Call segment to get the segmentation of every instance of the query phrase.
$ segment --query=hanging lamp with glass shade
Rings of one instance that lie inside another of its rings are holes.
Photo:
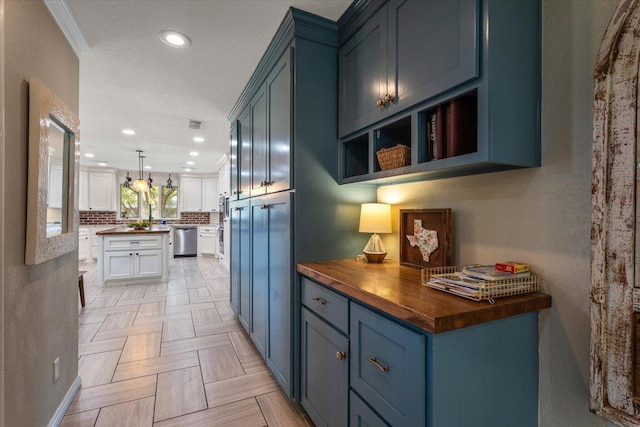
[[[148,191],[149,187],[148,183],[144,180],[143,175],[143,165],[145,156],[141,156],[142,150],[136,150],[138,154],[139,168],[139,179],[135,180],[131,186],[135,191],[139,193]]]
[[[171,174],[169,174],[169,179],[167,181],[167,186],[166,184],[165,188],[170,189],[174,188],[173,187],[172,181],[171,178]]]
[[[131,187],[131,183],[132,179],[129,174],[129,172],[128,171],[123,184],[124,189],[125,188],[129,188]]]

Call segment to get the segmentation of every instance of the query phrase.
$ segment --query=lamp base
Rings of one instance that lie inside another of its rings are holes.
[[[371,263],[382,263],[385,258],[387,254],[386,252],[378,253],[364,252],[368,262]]]

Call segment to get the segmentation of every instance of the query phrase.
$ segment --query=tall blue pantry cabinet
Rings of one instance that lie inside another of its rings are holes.
[[[337,23],[293,8],[287,14],[240,97],[230,114],[231,186],[230,222],[231,226],[231,305],[272,372],[288,395],[295,397],[299,359],[300,301],[300,280],[295,270],[296,263],[304,261],[349,258],[360,252],[369,236],[358,233],[359,203],[376,201],[376,189],[371,186],[339,186],[337,123]]]

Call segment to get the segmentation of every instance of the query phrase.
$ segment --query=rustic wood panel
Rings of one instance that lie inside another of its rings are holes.
[[[639,425],[640,413],[634,402],[636,372],[638,368],[635,317],[633,310],[634,290],[638,269],[635,260],[636,248],[640,242],[636,233],[636,166],[638,159],[638,124],[636,120],[638,104],[638,62],[640,51],[640,10],[637,0],[622,0],[619,5],[605,33],[595,65],[594,122],[592,180],[591,317],[591,411],[623,425]]]
[[[430,333],[440,333],[550,307],[552,297],[538,292],[496,299],[495,303],[471,301],[430,288],[421,284],[420,270],[399,265],[396,261],[373,264],[348,259],[320,262],[305,262],[297,265],[298,272],[340,293],[371,306]]]

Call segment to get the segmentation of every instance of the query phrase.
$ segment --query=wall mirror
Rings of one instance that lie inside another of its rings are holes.
[[[25,263],[30,265],[39,264],[77,249],[78,239],[77,233],[78,223],[76,188],[76,175],[79,151],[78,125],[79,121],[76,115],[57,97],[37,79],[31,77],[29,85],[29,147],[27,213],[27,234]]]

